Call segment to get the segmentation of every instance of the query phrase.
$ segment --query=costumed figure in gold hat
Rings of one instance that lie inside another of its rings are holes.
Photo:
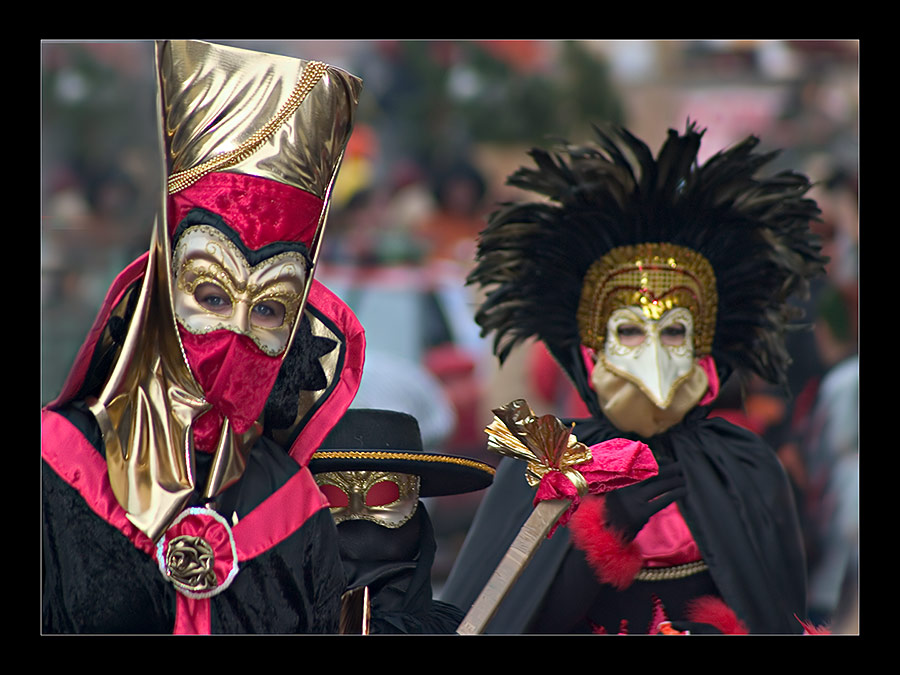
[[[313,278],[332,189],[354,118],[362,81],[326,64],[193,41],[169,41],[156,44],[163,183],[167,188],[149,250],[115,279],[59,397],[42,411],[43,502],[43,623],[46,633],[160,633],[337,632],[343,579],[335,529],[325,501],[306,466],[310,457],[352,401],[362,373],[364,333],[349,308]]]
[[[788,300],[824,269],[820,246],[808,227],[819,211],[806,194],[811,185],[806,177],[789,171],[762,178],[757,174],[776,154],[757,152],[758,139],[751,137],[699,164],[697,158],[703,132],[690,123],[683,135],[672,130],[655,158],[645,144],[623,129],[597,130],[597,144],[531,151],[534,167],[523,167],[510,177],[509,184],[539,194],[541,200],[502,205],[481,234],[476,265],[468,279],[487,293],[476,317],[485,334],[495,333],[494,351],[502,363],[514,346],[533,337],[543,342],[574,384],[592,416],[575,422],[574,434],[588,445],[619,436],[646,442],[660,467],[657,475],[631,486],[585,499],[568,523],[542,546],[485,629],[489,633],[800,633],[807,629],[804,551],[792,493],[776,454],[756,435],[707,414],[726,378],[756,376],[783,385],[789,360],[783,337],[795,315]],[[442,593],[443,600],[469,608],[530,511],[533,495],[523,479],[521,462],[504,458]]]

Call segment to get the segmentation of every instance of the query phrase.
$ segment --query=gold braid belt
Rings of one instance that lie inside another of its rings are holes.
[[[708,570],[708,566],[704,560],[669,567],[655,568],[643,568],[635,577],[635,581],[661,581],[684,578]]]

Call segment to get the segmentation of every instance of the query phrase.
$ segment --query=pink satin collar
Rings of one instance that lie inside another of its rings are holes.
[[[57,413],[44,409],[42,413],[42,457],[59,476],[82,496],[87,504],[98,516],[118,529],[140,550],[151,556],[155,556],[155,544],[128,520],[126,513],[114,497],[108,478],[106,462],[90,443],[67,419]],[[296,531],[314,514],[327,506],[327,501],[321,493],[308,469],[303,466],[296,474],[259,506],[240,520],[232,529],[238,562],[245,562],[272,548]],[[188,598],[178,593],[175,633],[186,634],[202,634],[210,632],[209,617],[209,599]]]

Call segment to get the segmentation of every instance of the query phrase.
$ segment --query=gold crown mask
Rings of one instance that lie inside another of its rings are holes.
[[[711,265],[702,255],[688,248],[668,243],[647,243],[614,248],[590,266],[584,278],[577,316],[582,344],[602,353],[607,331],[607,323],[613,311],[625,307],[640,307],[647,319],[658,320],[667,311],[676,307],[688,308],[694,319],[694,354],[698,357],[710,354],[714,337],[717,307],[716,279]]]

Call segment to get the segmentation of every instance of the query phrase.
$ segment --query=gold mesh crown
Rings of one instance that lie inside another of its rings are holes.
[[[716,278],[711,265],[701,254],[687,248],[667,243],[645,243],[614,248],[591,265],[584,278],[577,316],[582,344],[602,352],[605,339],[608,319],[615,309],[637,305],[649,319],[658,320],[666,310],[682,306],[690,311],[695,321],[694,344],[695,355],[702,356],[711,352],[715,329],[717,306]]]

